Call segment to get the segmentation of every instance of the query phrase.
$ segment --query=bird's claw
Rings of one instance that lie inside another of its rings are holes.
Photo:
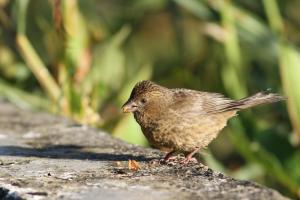
[[[164,164],[174,163],[175,162],[177,157],[175,156],[171,156],[173,157],[164,158],[159,160],[159,163]]]
[[[180,162],[181,165],[187,165],[189,163],[198,163],[197,159],[193,157],[187,157],[182,160]]]

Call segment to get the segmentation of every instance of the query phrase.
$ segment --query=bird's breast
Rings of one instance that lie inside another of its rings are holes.
[[[162,117],[162,115],[156,116],[149,116],[145,114],[137,113],[135,113],[134,117],[141,127],[143,133],[147,139],[150,143],[158,148],[165,146],[163,143],[165,142],[164,137],[165,132],[163,131],[166,124]]]

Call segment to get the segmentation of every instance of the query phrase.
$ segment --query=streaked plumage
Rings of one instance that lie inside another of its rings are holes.
[[[124,104],[123,109],[126,112],[133,112],[136,120],[139,124],[144,134],[151,144],[157,148],[171,152],[180,151],[188,153],[193,153],[186,159],[187,163],[194,152],[197,150],[207,146],[218,134],[226,125],[228,120],[235,115],[237,111],[243,109],[261,104],[275,102],[284,99],[276,94],[261,92],[247,98],[235,101],[225,97],[221,94],[215,93],[204,92],[186,89],[170,89],[156,84],[150,81],[141,81],[136,84],[132,92],[128,101]]]

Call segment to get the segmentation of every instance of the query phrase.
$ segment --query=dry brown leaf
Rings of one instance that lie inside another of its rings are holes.
[[[137,170],[141,169],[141,168],[137,161],[133,160],[128,160],[128,168],[131,170],[137,171]]]

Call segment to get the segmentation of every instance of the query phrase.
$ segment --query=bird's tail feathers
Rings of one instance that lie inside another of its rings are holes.
[[[232,109],[236,109],[241,110],[239,109],[244,109],[256,106],[261,104],[265,104],[270,103],[281,101],[286,99],[286,98],[278,94],[274,93],[268,93],[267,91],[263,91],[258,93],[257,93],[249,97],[244,98],[236,101],[231,105],[232,107]]]

